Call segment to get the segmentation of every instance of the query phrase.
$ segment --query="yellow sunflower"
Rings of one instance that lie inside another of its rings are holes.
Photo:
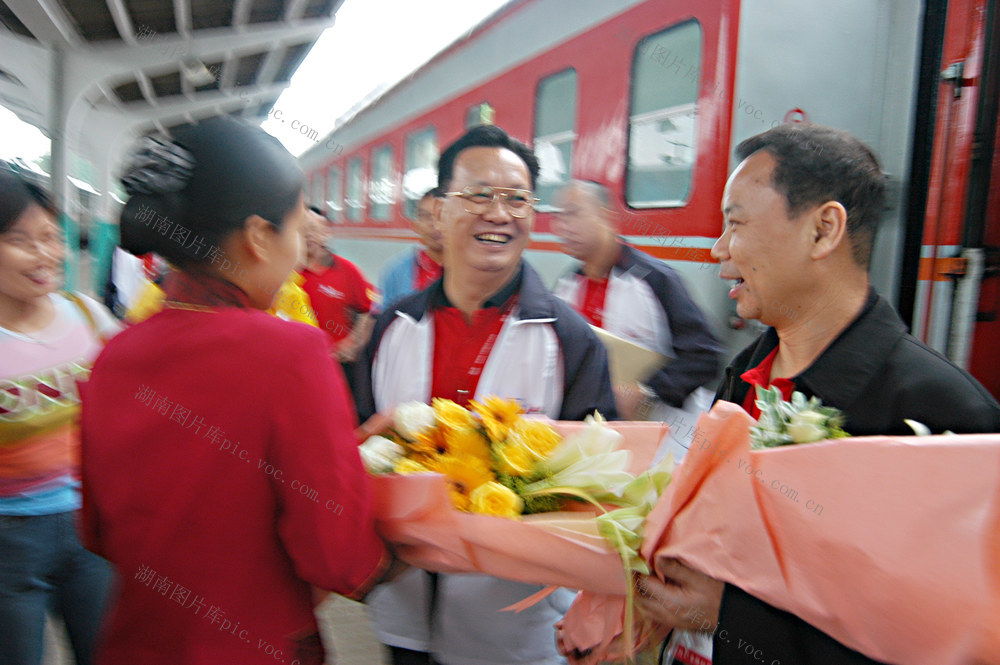
[[[434,459],[430,466],[431,470],[445,475],[449,482],[453,503],[460,509],[468,509],[468,498],[475,489],[485,483],[496,480],[488,464],[482,460],[472,457],[464,457],[460,458],[453,455],[443,455]]]
[[[515,443],[529,451],[536,460],[543,460],[549,457],[562,441],[562,437],[548,424],[540,420],[520,419],[511,429],[509,435],[509,443]]]
[[[433,472],[428,467],[413,459],[407,458],[401,458],[396,463],[393,469],[394,473],[402,474],[405,475],[415,473],[428,473]]]
[[[490,463],[490,452],[489,443],[478,429],[471,427],[464,427],[460,429],[449,430],[444,433],[444,439],[449,453],[461,457],[472,457],[480,459],[485,463]]]
[[[481,417],[484,426],[491,441],[502,442],[506,440],[510,428],[519,418],[523,411],[519,403],[514,400],[505,400],[492,394],[481,403],[474,400],[470,402],[471,409]]]
[[[440,428],[447,430],[456,430],[475,427],[477,424],[473,414],[453,401],[439,398],[432,399],[432,405]]]
[[[449,446],[444,433],[441,428],[436,428],[426,429],[416,435],[416,439],[408,444],[411,452],[415,455],[420,455],[431,457],[442,455],[449,452]]]

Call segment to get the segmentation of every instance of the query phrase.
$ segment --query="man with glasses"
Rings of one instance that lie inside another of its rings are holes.
[[[413,292],[422,290],[441,277],[442,271],[443,252],[440,229],[436,228],[434,211],[436,195],[438,191],[436,187],[423,194],[416,207],[416,218],[413,222],[413,228],[422,247],[415,249],[395,258],[383,271],[380,281],[382,300],[382,309],[388,308],[392,303]]]
[[[387,413],[404,401],[428,402],[436,396],[463,404],[492,395],[517,399],[526,411],[564,420],[581,420],[595,410],[612,419],[616,413],[604,348],[582,318],[545,288],[536,272],[522,259],[533,225],[538,162],[531,150],[495,126],[478,126],[444,150],[439,163],[439,187],[444,195],[435,202],[435,216],[443,235],[444,277],[422,292],[404,298],[379,316],[372,338],[359,365],[355,395],[362,422],[377,411]],[[556,665],[564,662],[556,650],[554,625],[568,608],[573,594],[563,589],[523,613],[499,611],[542,588],[480,575],[436,575],[410,570],[393,583],[378,588],[370,598],[380,639],[393,649],[393,663],[440,663],[444,665]]]

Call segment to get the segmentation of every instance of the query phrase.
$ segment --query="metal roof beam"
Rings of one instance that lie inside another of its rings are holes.
[[[89,50],[93,57],[88,59],[97,67],[94,78],[113,78],[128,75],[135,69],[144,69],[176,63],[181,56],[205,59],[233,53],[269,49],[275,41],[287,43],[313,41],[334,22],[330,17],[301,21],[294,25],[281,25],[247,29],[235,34],[231,28],[201,31],[209,34],[193,38],[173,37],[153,37],[135,46],[112,45],[96,46]]]
[[[133,46],[137,44],[137,41],[130,14],[124,4],[124,0],[106,0],[108,8],[119,34],[124,42]]]
[[[203,91],[193,100],[186,99],[163,101],[155,108],[132,111],[125,118],[125,122],[148,123],[159,120],[169,125],[170,118],[182,118],[189,113],[196,117],[200,115],[201,111],[218,109],[224,114],[279,96],[287,84],[276,84],[254,89],[242,89],[239,96],[223,91]]]
[[[54,0],[4,0],[5,3],[26,28],[42,43],[51,47],[75,48],[82,44],[82,39],[77,32],[73,22],[60,5]]]
[[[192,27],[192,20],[190,0],[173,0],[174,13],[175,17],[175,23],[178,34],[185,38],[189,38]]]

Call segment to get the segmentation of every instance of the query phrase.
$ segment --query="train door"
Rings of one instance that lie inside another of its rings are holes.
[[[997,129],[1000,74],[1000,53],[997,0],[953,0],[948,3],[937,96],[934,138],[921,251],[913,331],[933,347],[945,352],[952,361],[968,370],[996,396],[1000,396],[1000,144]]]

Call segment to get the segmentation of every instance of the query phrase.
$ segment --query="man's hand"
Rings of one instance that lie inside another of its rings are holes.
[[[362,345],[349,336],[342,340],[337,347],[337,358],[340,362],[345,363],[354,362],[359,356]]]
[[[625,420],[645,420],[648,415],[648,410],[647,406],[649,398],[639,384],[635,382],[628,384],[615,385],[613,388],[618,415]]]
[[[671,560],[661,569],[668,583],[661,582],[654,576],[636,576],[636,605],[639,610],[661,624],[675,628],[697,631],[714,631],[718,622],[724,583],[694,570],[675,560]]]

